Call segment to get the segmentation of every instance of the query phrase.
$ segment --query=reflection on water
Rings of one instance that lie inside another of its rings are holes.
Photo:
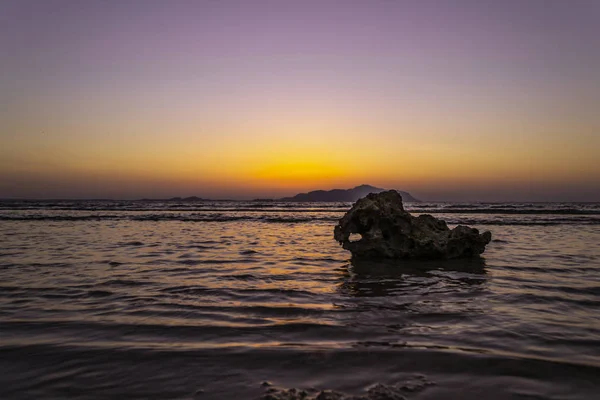
[[[340,293],[352,296],[371,297],[396,296],[406,294],[431,294],[433,290],[452,291],[465,285],[480,285],[486,282],[485,275],[485,259],[480,257],[470,259],[460,260],[428,260],[424,261],[404,260],[368,260],[351,258],[350,263],[343,267],[344,279],[339,288]]]
[[[68,220],[5,219],[0,226],[0,371],[0,398],[193,398],[196,392],[201,399],[254,398],[263,393],[260,383],[266,379],[281,387],[312,387],[360,393],[376,382],[395,384],[419,373],[437,383],[410,398],[493,398],[588,398],[599,390],[596,380],[600,366],[600,324],[596,315],[600,302],[600,233],[593,224],[565,225],[474,224],[480,229],[492,229],[495,239],[480,259],[441,261],[354,261],[333,239],[331,222],[321,220],[297,222],[312,212],[289,210],[284,223],[260,220],[265,214],[272,218],[276,211],[255,212],[252,220],[236,220],[229,210],[224,221],[203,221],[168,218],[138,220],[127,218]],[[515,214],[494,214],[494,218],[514,223]],[[473,212],[465,216],[453,212],[453,218],[479,218]],[[540,214],[544,221],[555,216]],[[53,210],[67,215],[71,210]]]

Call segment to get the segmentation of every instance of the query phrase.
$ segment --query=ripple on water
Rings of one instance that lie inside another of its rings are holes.
[[[553,222],[547,226],[526,223],[536,214],[451,214],[455,223],[471,220],[482,230],[491,228],[495,238],[481,259],[440,262],[369,262],[354,260],[332,239],[332,227],[327,218],[339,218],[341,211],[324,205],[321,220],[304,210],[301,215],[286,205],[291,215],[259,214],[250,219],[225,210],[220,221],[198,220],[202,215],[163,216],[154,208],[144,220],[132,220],[124,210],[119,219],[103,219],[102,215],[117,215],[117,211],[90,211],[100,218],[5,220],[0,226],[2,248],[0,275],[0,398],[47,398],[84,397],[92,385],[98,398],[190,398],[201,386],[203,399],[259,397],[265,394],[259,383],[268,380],[283,393],[291,388],[334,390],[349,396],[364,396],[376,382],[391,388],[419,371],[436,383],[419,392],[400,392],[406,398],[488,398],[515,398],[526,396],[545,398],[592,398],[598,391],[600,332],[596,311],[600,305],[600,232],[590,224],[578,224],[570,213],[549,222],[551,215],[544,214],[535,223]],[[289,223],[272,223],[279,218]]]

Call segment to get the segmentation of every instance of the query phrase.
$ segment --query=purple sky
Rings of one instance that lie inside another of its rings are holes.
[[[0,82],[0,197],[155,197],[181,195],[247,197],[284,195],[310,189],[353,186],[364,183],[407,190],[424,199],[475,200],[600,200],[600,19],[600,1],[126,1],[5,0],[0,2],[0,47],[2,51]]]

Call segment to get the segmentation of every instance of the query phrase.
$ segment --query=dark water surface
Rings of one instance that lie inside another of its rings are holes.
[[[436,384],[404,395],[408,399],[600,399],[600,204],[469,204],[423,203],[406,205],[414,213],[432,213],[452,225],[461,223],[492,231],[494,239],[481,260],[419,263],[354,263],[333,239],[333,226],[350,204],[338,203],[301,204],[246,202],[181,203],[88,201],[84,202],[0,202],[0,399],[90,398],[145,399],[256,399],[264,393],[263,380],[279,387],[331,389],[357,395],[376,383],[391,385],[419,375]]]

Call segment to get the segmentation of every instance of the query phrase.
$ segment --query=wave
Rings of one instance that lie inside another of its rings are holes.
[[[565,218],[563,219],[544,219],[522,220],[517,220],[505,219],[501,220],[495,219],[456,219],[458,220],[445,219],[446,222],[451,225],[482,225],[505,226],[547,226],[570,225],[600,225],[600,219],[595,218],[585,219],[573,219]]]
[[[300,217],[295,215],[283,216],[248,215],[216,215],[212,214],[204,215],[200,214],[176,215],[162,213],[158,214],[138,215],[44,215],[0,215],[0,221],[46,221],[69,222],[104,221],[174,222],[250,222],[273,223],[294,223],[337,222],[342,215],[312,216]],[[518,219],[506,217],[502,218],[463,218],[457,217],[443,218],[449,226],[461,224],[468,225],[518,225],[527,226],[531,225],[542,226],[565,225],[600,225],[600,218],[579,216],[572,218],[567,217],[559,218],[538,218]],[[140,242],[122,243],[128,246],[139,246],[144,244]]]
[[[273,202],[235,202],[231,201],[215,202],[196,202],[192,203],[152,201],[0,201],[0,221],[61,221],[68,222],[91,221],[142,221],[159,222],[166,221],[189,222],[252,222],[293,224],[302,223],[334,223],[350,208],[350,203],[295,203]],[[434,214],[451,225],[459,224],[480,225],[536,225],[541,226],[564,225],[600,225],[600,203],[451,203],[431,202],[429,203],[406,203],[406,209],[413,214]],[[140,245],[131,242],[129,246]]]
[[[7,211],[15,210],[26,211],[43,211],[47,210],[58,211],[80,211],[103,212],[146,212],[153,211],[176,212],[258,212],[265,213],[288,212],[306,213],[315,212],[345,212],[351,207],[320,207],[316,208],[302,207],[289,207],[265,208],[245,207],[242,206],[238,207],[210,207],[204,208],[200,207],[188,208],[172,208],[168,207],[162,208],[131,208],[127,207],[119,208],[99,208],[77,207],[63,207],[59,208],[53,207],[38,207],[30,208],[0,207],[0,210]]]
[[[183,215],[155,214],[138,216],[132,215],[86,215],[82,216],[62,215],[58,216],[50,215],[22,215],[16,216],[4,215],[0,215],[0,220],[5,221],[93,221],[116,220],[143,221],[168,221],[191,222],[223,222],[250,221],[274,223],[296,223],[322,221],[336,221],[340,218],[336,216],[318,217],[294,217],[296,216],[282,217],[252,216],[220,215],[191,215],[187,216]],[[126,244],[131,246],[140,245],[134,242]]]
[[[156,212],[166,215],[177,212],[186,213],[237,213],[252,213],[271,214],[280,213],[284,214],[293,213],[307,214],[312,213],[338,213],[342,214],[350,209],[350,207],[341,208],[337,207],[327,208],[270,208],[266,209],[241,207],[235,208],[168,208],[160,209],[138,208],[123,208],[117,209],[103,208],[5,208],[0,207],[0,211],[7,213],[14,212],[49,212],[62,211],[85,212],[109,212],[121,214],[129,212],[133,213]],[[415,214],[485,214],[508,215],[600,215],[600,209],[590,208],[523,208],[512,206],[508,206],[488,208],[471,207],[449,208],[434,206],[421,206],[417,207],[405,207],[408,212]],[[75,219],[79,216],[69,215],[68,217]],[[97,217],[104,217],[100,213]]]
[[[525,215],[600,215],[600,210],[572,208],[561,208],[539,209],[523,209],[515,207],[505,207],[501,208],[455,208],[449,209],[443,208],[432,210],[423,210],[423,212],[441,214],[495,214],[518,215],[524,214]],[[417,208],[415,209],[408,209],[412,213],[418,213],[422,211]]]
[[[351,207],[352,202],[290,202],[270,201],[266,202],[256,201],[213,201],[191,202],[155,201],[131,200],[132,201],[101,200],[62,201],[6,200],[0,200],[0,210],[18,210],[95,211],[232,211],[239,210],[269,212],[286,211],[307,212],[330,211],[335,210],[344,211]],[[556,203],[538,203],[524,202],[489,203],[467,202],[458,203],[436,202],[420,202],[416,203],[405,203],[405,207],[410,210],[435,210],[439,212],[465,212],[465,210],[478,210],[504,213],[514,210],[521,212],[573,212],[600,213],[600,203],[584,203],[578,202]]]

